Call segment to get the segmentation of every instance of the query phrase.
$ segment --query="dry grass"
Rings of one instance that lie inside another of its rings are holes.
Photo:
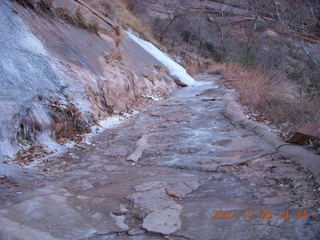
[[[192,75],[196,75],[194,74],[205,72],[208,67],[214,63],[211,59],[199,56],[198,54],[190,52],[184,52],[181,54],[178,53],[178,55],[182,57],[182,61],[180,64],[184,66],[189,74]]]
[[[310,121],[320,121],[319,116],[316,115],[320,108],[320,103],[319,99],[312,99],[305,94],[298,91],[296,86],[289,82],[279,73],[268,72],[261,69],[244,68],[243,66],[236,64],[216,64],[209,67],[207,72],[213,74],[221,74],[224,78],[229,86],[239,91],[240,101],[246,107],[253,117],[254,115],[256,120],[263,121],[274,125],[282,132],[283,136],[287,136],[302,125]]]
[[[150,27],[142,23],[140,19],[136,17],[133,13],[128,10],[128,4],[127,0],[117,1],[111,0],[107,0],[108,5],[112,8],[112,13],[113,11],[114,16],[111,17],[114,18],[123,26],[126,26],[131,28],[137,32],[145,39],[149,41],[159,48],[165,51],[167,50],[154,38],[151,30]]]
[[[121,62],[122,58],[122,54],[120,50],[118,49],[115,50],[111,53],[105,56],[104,57],[107,64],[111,64],[109,63],[116,61]]]
[[[271,77],[268,73],[257,70],[243,68],[242,66],[235,64],[218,64],[209,68],[208,73],[214,73],[223,75],[224,79],[233,87],[239,91],[240,95],[241,102],[252,107],[258,109],[265,105],[270,103],[274,98],[280,94],[282,94],[280,89],[275,85],[275,79]]]

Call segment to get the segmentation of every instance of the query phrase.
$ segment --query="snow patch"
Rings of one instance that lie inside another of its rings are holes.
[[[188,85],[198,85],[202,83],[198,82],[188,74],[186,70],[182,66],[177,63],[164,53],[151,43],[140,38],[131,33],[127,32],[126,32],[130,38],[131,39],[137,43],[148,52],[169,69],[170,72],[173,77],[177,77],[179,80]]]
[[[46,56],[48,55],[46,50],[42,44],[40,40],[31,33],[29,31],[25,31],[23,34],[23,39],[22,37],[20,41],[19,39],[19,44],[25,48],[26,50],[31,52],[34,54],[38,54]]]
[[[134,116],[138,114],[139,112],[135,110],[130,114],[126,113],[121,116],[112,116],[105,119],[101,120],[98,124],[91,127],[91,133],[86,134],[84,140],[85,143],[89,145],[91,145],[91,142],[90,142],[92,138],[93,137],[101,133],[107,129],[115,128],[125,122],[125,120]]]
[[[37,138],[43,145],[50,154],[42,158],[37,159],[25,167],[30,168],[35,167],[42,163],[46,159],[48,159],[57,156],[62,155],[72,148],[78,144],[73,141],[69,141],[63,144],[60,144],[53,140],[48,132],[43,133],[38,135]],[[128,114],[126,113],[121,116],[112,116],[105,119],[101,120],[98,124],[91,127],[91,132],[85,135],[83,139],[83,143],[90,145],[92,145],[91,140],[93,137],[101,133],[107,129],[110,129],[118,126],[125,122],[124,121],[140,112],[134,110],[132,114]],[[1,162],[0,160],[0,176],[1,174]],[[0,158],[1,161],[1,155]]]

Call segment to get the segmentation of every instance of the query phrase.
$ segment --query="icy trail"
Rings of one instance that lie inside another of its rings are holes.
[[[168,68],[170,72],[173,77],[176,77],[181,81],[189,85],[196,85],[199,83],[195,81],[195,79],[190,76],[183,67],[174,61],[164,53],[151,43],[140,38],[128,32],[127,33],[130,38],[136,42],[148,52],[152,55],[164,65]]]
[[[314,240],[319,239],[320,229],[318,196],[311,179],[294,163],[278,155],[276,148],[252,132],[232,123],[225,115],[227,105],[224,96],[231,91],[221,86],[216,89],[214,83],[182,88],[173,92],[170,98],[157,101],[128,121],[120,125],[117,117],[98,124],[108,129],[92,137],[89,145],[84,143],[63,154],[45,161],[35,169],[30,169],[13,184],[9,181],[13,178],[0,178],[0,239],[32,240],[37,239],[127,240],[204,239],[240,239],[295,239]],[[235,211],[235,219],[213,219],[214,211],[221,211],[227,215],[229,211]],[[201,81],[218,81],[220,77],[203,74],[196,77]],[[297,219],[295,212],[307,209],[308,217]],[[289,209],[291,219],[280,217],[279,212]],[[266,209],[273,214],[267,219],[259,218]],[[254,214],[249,217],[247,213],[248,209]]]

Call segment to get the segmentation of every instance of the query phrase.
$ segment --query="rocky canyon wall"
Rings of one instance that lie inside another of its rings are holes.
[[[177,87],[167,70],[161,63],[130,38],[115,21],[101,14],[86,3],[71,0],[65,1],[56,0],[52,1],[25,0],[15,1],[4,0],[0,2],[0,79],[0,107],[1,111],[0,120],[0,150],[3,162],[8,163],[17,156],[22,156],[26,151],[37,152],[38,157],[53,151],[56,141],[62,143],[68,140],[77,140],[79,134],[88,132],[90,126],[113,114],[120,114],[131,111],[148,101],[153,97],[165,97],[169,91]]]

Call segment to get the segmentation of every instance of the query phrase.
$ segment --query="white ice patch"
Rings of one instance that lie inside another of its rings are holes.
[[[99,125],[95,125],[91,127],[91,133],[86,134],[84,140],[84,141],[86,144],[91,145],[91,142],[90,142],[92,138],[93,137],[103,132],[104,130],[114,128],[120,125],[126,121],[124,120],[126,120],[138,114],[139,112],[134,110],[132,114],[128,114],[126,113],[122,116],[112,116],[102,120],[97,124]]]
[[[130,38],[140,45],[143,48],[169,69],[170,72],[173,77],[176,77],[181,81],[189,85],[197,85],[199,84],[195,79],[191,77],[183,67],[174,61],[168,56],[151,43],[140,38],[128,32],[126,32]]]
[[[46,131],[39,133],[37,137],[38,141],[46,148],[44,149],[50,153],[50,154],[44,157],[38,159],[29,164],[30,165],[24,166],[27,168],[32,168],[38,165],[43,162],[43,160],[53,157],[61,155],[68,151],[68,149],[74,147],[75,143],[72,141],[68,142],[65,144],[60,144],[53,140],[50,135],[51,135],[50,131]]]
[[[48,132],[44,131],[46,132],[40,133],[37,137],[38,141],[42,143],[45,148],[50,154],[44,157],[38,159],[25,167],[28,168],[32,168],[37,166],[42,163],[46,159],[48,159],[57,156],[61,156],[69,150],[77,145],[77,143],[73,141],[69,141],[63,144],[60,144],[54,141],[50,136],[51,135],[49,131]],[[135,110],[130,114],[125,113],[123,116],[112,116],[101,120],[98,124],[91,127],[91,132],[84,135],[83,141],[85,144],[92,145],[91,140],[93,137],[101,133],[107,129],[114,128],[124,123],[128,119],[134,116],[140,112]],[[0,154],[0,176],[8,173],[8,169],[3,168],[1,161],[1,151]]]
[[[23,34],[23,38],[21,38],[21,40],[20,45],[24,47],[28,51],[30,51],[35,54],[46,55],[47,55],[47,51],[46,50],[39,39],[37,38],[31,33],[27,31]]]
[[[0,176],[13,177],[17,176],[19,171],[16,167],[8,164],[4,164],[3,161],[3,157],[4,157],[1,151],[1,148],[0,151]]]

